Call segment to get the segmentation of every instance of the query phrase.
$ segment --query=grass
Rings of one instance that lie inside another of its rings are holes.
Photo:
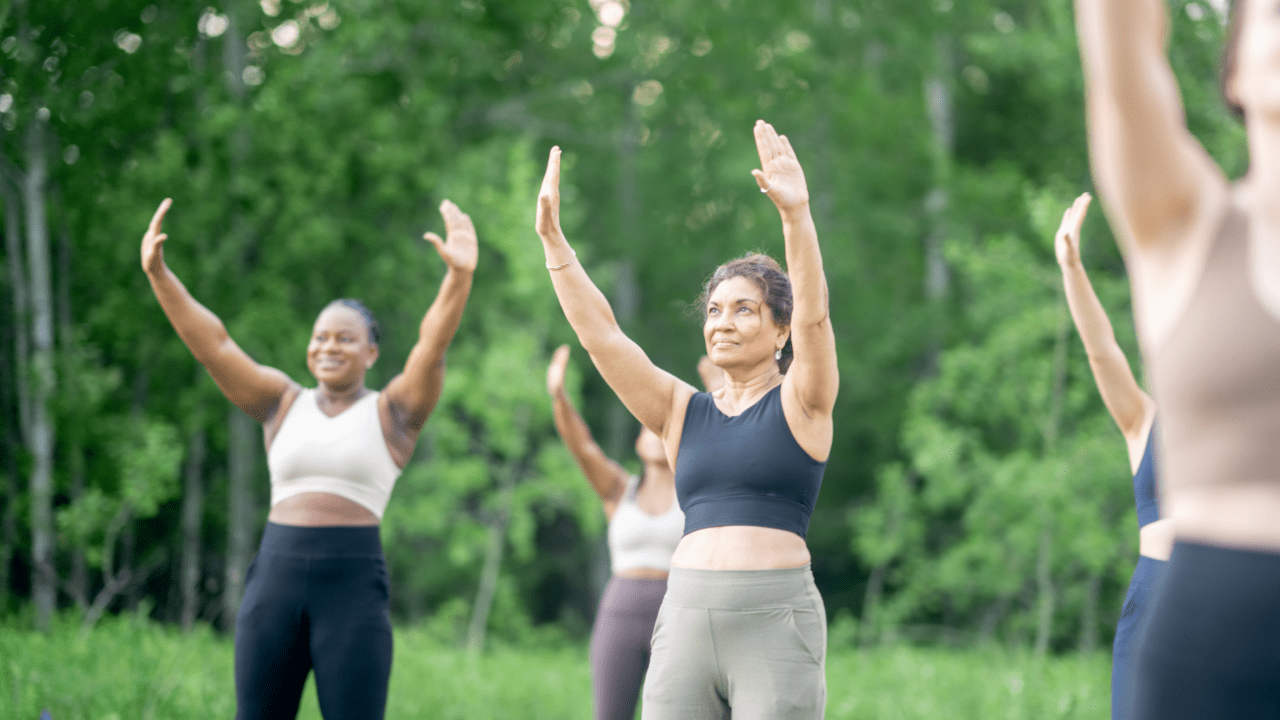
[[[79,637],[73,619],[63,618],[51,634],[43,635],[0,623],[0,716],[34,720],[45,707],[55,720],[89,720],[229,718],[234,715],[231,643],[203,627],[185,636],[168,627],[126,618],[105,619],[85,640]],[[828,700],[826,717],[835,720],[932,720],[936,718],[997,720],[1100,719],[1109,718],[1109,657],[1103,654],[1035,659],[1028,653],[995,648],[964,650],[893,646],[864,651],[833,648],[827,659]],[[494,649],[477,658],[440,642],[435,634],[418,628],[398,628],[387,718],[498,719],[588,719],[591,715],[589,666],[585,646]],[[299,718],[320,719],[313,686],[308,684]]]

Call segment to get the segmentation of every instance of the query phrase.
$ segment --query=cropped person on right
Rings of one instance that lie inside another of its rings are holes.
[[[1250,168],[1243,179],[1232,184],[1187,129],[1176,82],[1163,48],[1170,20],[1162,0],[1075,0],[1078,36],[1085,70],[1090,149],[1094,178],[1129,268],[1139,335],[1160,411],[1162,506],[1175,525],[1176,540],[1162,591],[1158,593],[1136,663],[1135,718],[1156,720],[1223,718],[1244,720],[1280,718],[1280,448],[1280,181],[1280,8],[1275,0],[1239,0],[1232,4],[1223,67],[1224,95],[1246,125]]]

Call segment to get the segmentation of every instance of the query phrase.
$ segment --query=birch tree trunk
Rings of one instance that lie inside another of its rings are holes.
[[[180,589],[182,601],[180,619],[182,631],[186,633],[191,630],[199,611],[199,582],[201,575],[201,538],[204,491],[202,480],[203,465],[206,452],[206,437],[203,427],[198,427],[191,436],[184,476],[184,486],[182,510],[182,540]]]
[[[71,285],[72,244],[62,194],[55,184],[53,195],[58,221],[58,255],[57,294],[58,338],[61,361],[61,374],[65,384],[76,370],[76,342],[74,330]],[[73,505],[81,500],[85,489],[86,469],[81,427],[72,425],[65,428],[62,434],[71,483],[70,498]],[[77,539],[71,549],[71,566],[66,589],[77,607],[82,613],[88,608],[88,573],[85,542]]]
[[[1052,624],[1056,603],[1056,591],[1052,577],[1053,527],[1053,509],[1047,498],[1048,492],[1042,492],[1040,512],[1043,524],[1038,548],[1036,577],[1038,614],[1034,654],[1041,657],[1047,653],[1052,635]],[[1056,451],[1056,443],[1059,436],[1066,381],[1066,345],[1070,320],[1063,295],[1060,291],[1058,307],[1058,326],[1056,330],[1050,411],[1043,426],[1044,456],[1047,460],[1052,460]],[[1057,483],[1061,478],[1056,476],[1052,482]]]
[[[10,573],[13,549],[17,539],[17,502],[19,495],[19,469],[18,456],[29,426],[27,359],[29,353],[27,338],[27,313],[28,299],[21,246],[21,204],[19,194],[10,181],[18,179],[0,175],[0,191],[4,204],[4,231],[7,277],[12,294],[12,322],[5,327],[4,338],[7,345],[9,331],[13,334],[13,363],[4,362],[2,383],[4,391],[3,411],[7,414],[12,406],[17,419],[16,428],[6,422],[4,438],[7,459],[4,514],[0,522],[0,608],[6,608],[11,584]],[[5,169],[13,167],[10,163],[5,163]]]
[[[54,566],[54,539],[52,514],[54,429],[49,403],[57,384],[54,359],[53,305],[46,210],[47,159],[46,124],[50,112],[42,107],[27,129],[25,146],[27,165],[23,186],[26,225],[28,278],[31,303],[31,364],[33,372],[30,396],[31,423],[28,444],[32,457],[32,468],[29,483],[30,521],[32,537],[32,598],[35,608],[35,627],[43,631],[47,630],[56,602],[56,570]]]
[[[229,411],[228,469],[229,501],[227,555],[224,575],[223,598],[223,630],[229,632],[234,632],[239,604],[244,592],[245,576],[253,551],[251,538],[253,519],[252,484],[256,457],[255,452],[257,445],[256,423],[238,408],[232,407]]]

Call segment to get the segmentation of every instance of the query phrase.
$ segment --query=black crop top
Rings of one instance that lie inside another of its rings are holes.
[[[1156,459],[1157,447],[1156,438],[1157,428],[1153,422],[1145,450],[1138,469],[1133,477],[1134,493],[1139,525],[1140,528],[1159,519],[1160,514],[1156,490]]]
[[[718,409],[709,393],[694,393],[687,406],[675,473],[677,497],[685,516],[685,534],[708,527],[739,525],[765,527],[791,531],[804,538],[818,494],[826,463],[814,460],[796,441],[784,417],[779,386],[767,392],[763,398],[737,416],[727,416]]]

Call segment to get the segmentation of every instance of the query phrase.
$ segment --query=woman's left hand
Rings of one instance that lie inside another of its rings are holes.
[[[751,171],[761,190],[767,194],[781,212],[800,209],[808,205],[809,196],[803,172],[794,151],[786,137],[778,134],[771,124],[759,119],[754,128],[754,133],[762,169]]]
[[[443,260],[450,269],[473,273],[476,267],[478,258],[478,247],[476,231],[470,217],[449,200],[444,200],[439,208],[445,222],[447,239],[441,239],[439,235],[429,232],[424,234],[424,238],[433,244]]]

